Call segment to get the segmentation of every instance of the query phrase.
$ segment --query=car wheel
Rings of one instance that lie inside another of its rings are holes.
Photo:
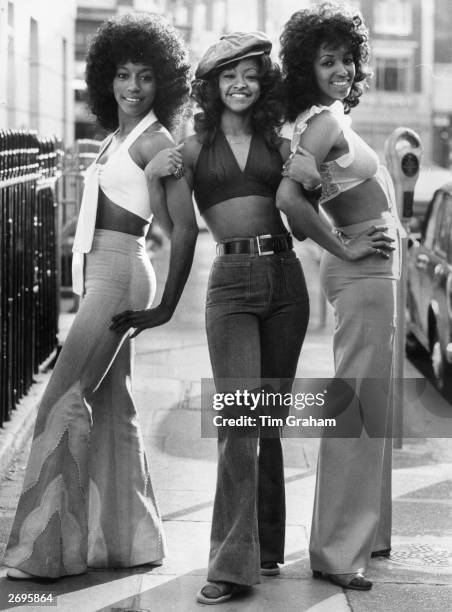
[[[405,350],[407,357],[411,358],[412,357],[419,357],[423,354],[426,355],[421,345],[415,336],[412,332],[407,332],[405,340]]]
[[[433,382],[438,391],[445,394],[449,394],[452,384],[452,368],[445,358],[441,346],[437,329],[435,328],[433,334],[433,339],[431,347],[431,354],[430,352],[433,375]]]

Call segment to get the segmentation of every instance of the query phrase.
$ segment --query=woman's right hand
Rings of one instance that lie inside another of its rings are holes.
[[[161,304],[153,308],[138,310],[130,310],[124,311],[112,317],[112,322],[109,329],[120,335],[125,334],[131,327],[134,330],[129,337],[134,338],[145,329],[150,329],[167,323],[171,318],[175,308],[170,308]]]
[[[318,171],[315,157],[307,150],[300,146],[298,146],[297,151],[291,154],[283,166],[282,175],[296,181],[301,184],[308,190],[312,190],[321,183],[321,177]]]
[[[181,150],[184,145],[182,143],[177,146],[160,150],[146,166],[145,171],[146,175],[152,178],[161,178],[172,175],[179,169],[183,169],[183,163]]]
[[[345,254],[345,259],[349,261],[353,261],[364,258],[369,256],[376,255],[385,259],[389,259],[390,253],[396,249],[392,244],[395,240],[383,232],[387,230],[387,226],[374,226],[362,232],[356,236],[342,241],[344,246]]]

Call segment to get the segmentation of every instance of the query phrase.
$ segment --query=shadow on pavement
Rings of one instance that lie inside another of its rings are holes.
[[[289,563],[282,567],[280,576],[274,577],[263,577],[260,584],[235,596],[229,601],[221,605],[221,612],[255,612],[259,610],[269,610],[289,612],[306,612],[341,592],[336,587],[326,582],[314,581],[310,572],[307,558],[300,560],[300,556],[305,555],[307,551],[298,551],[290,556],[298,558],[297,562]],[[205,583],[206,568],[199,568],[131,597],[119,600],[110,606],[102,608],[99,612],[110,612],[128,610],[135,610],[192,612],[196,610],[206,610],[205,605],[196,602],[196,593]],[[341,610],[344,608],[332,606],[331,610]]]
[[[59,579],[53,582],[44,582],[28,580],[20,581],[15,581],[4,578],[0,580],[0,610],[5,610],[23,605],[29,610],[44,607],[43,604],[31,607],[31,604],[20,602],[15,603],[8,601],[16,595],[20,596],[30,594],[51,594],[57,598],[57,602],[52,605],[57,609],[64,609],[59,606],[58,601],[59,596],[84,590],[109,583],[136,575],[148,574],[154,570],[148,564],[135,568],[99,570],[95,569],[90,569],[87,573],[76,576],[71,576]],[[83,605],[80,601],[80,611],[83,611]],[[52,607],[49,603],[45,608]]]

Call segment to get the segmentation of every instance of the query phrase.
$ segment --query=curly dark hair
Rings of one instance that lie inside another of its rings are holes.
[[[262,135],[267,143],[272,148],[277,148],[279,141],[279,131],[283,123],[284,107],[282,100],[282,81],[281,72],[278,65],[272,62],[268,55],[254,57],[259,64],[259,78],[261,90],[260,95],[252,109],[251,122],[252,131]],[[240,60],[229,63],[211,71],[204,79],[197,79],[192,82],[192,91],[191,96],[202,110],[194,116],[194,127],[198,140],[202,143],[211,144],[219,127],[224,106],[221,100],[218,83],[220,73],[228,67],[235,67]]]
[[[153,108],[160,122],[169,130],[174,129],[184,114],[189,98],[190,67],[185,46],[177,31],[161,17],[141,12],[131,12],[108,20],[99,27],[90,45],[87,56],[86,77],[89,107],[102,127],[108,130],[116,129],[118,125],[117,103],[113,95],[112,84],[118,65],[129,62],[150,64],[154,70],[156,81],[156,95]]]
[[[332,2],[326,2],[315,7],[295,12],[285,26],[280,38],[281,48],[280,54],[283,68],[287,120],[294,121],[299,113],[317,103],[319,98],[319,89],[314,75],[313,64],[320,46],[325,42],[335,48],[344,45],[350,48],[355,66],[355,77],[349,94],[343,101],[345,113],[358,104],[365,84],[370,75],[368,67],[369,56],[368,31],[360,15],[351,12],[342,5]]]

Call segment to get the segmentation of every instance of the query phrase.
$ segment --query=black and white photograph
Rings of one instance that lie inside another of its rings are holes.
[[[83,612],[197,612],[216,605],[221,612],[425,612],[452,610],[452,4],[441,0],[0,0],[0,610]]]

